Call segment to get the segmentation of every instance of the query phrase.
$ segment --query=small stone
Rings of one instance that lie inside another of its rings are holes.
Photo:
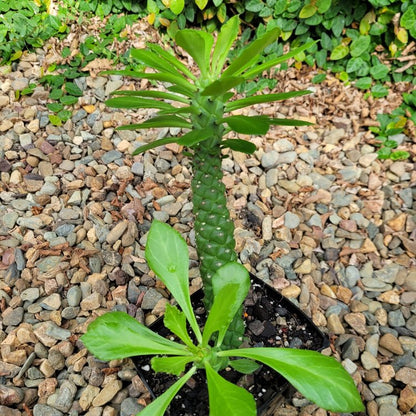
[[[298,286],[294,285],[290,285],[289,287],[283,288],[281,292],[283,296],[288,297],[286,298],[291,298],[295,299],[299,296],[301,292],[301,288]]]
[[[416,407],[416,394],[414,390],[411,386],[406,386],[401,390],[400,395],[398,402],[399,408],[402,412],[406,413],[410,411],[415,405]]]
[[[62,412],[50,406],[42,404],[36,404],[33,409],[33,416],[63,416]]]
[[[95,397],[99,394],[101,388],[90,385],[87,385],[85,389],[82,392],[79,401],[80,407],[85,411],[89,409]]]
[[[89,310],[93,310],[97,309],[101,306],[102,296],[100,293],[94,292],[81,301],[80,305],[81,309],[85,311]]]
[[[128,397],[122,401],[120,409],[120,416],[134,416],[140,412],[144,407],[144,406],[138,403],[138,400],[130,397]]]
[[[0,405],[0,415],[5,416],[22,416],[22,414],[19,410],[10,408],[10,407],[2,405]]]
[[[397,355],[403,355],[404,353],[403,349],[399,341],[394,335],[390,333],[385,333],[380,339],[380,346],[392,352]]]
[[[23,319],[24,311],[23,307],[18,307],[14,309],[10,307],[9,307],[4,310],[4,311],[1,316],[2,316],[3,325],[8,326],[15,326],[19,325],[22,321]]]
[[[279,157],[279,153],[275,151],[271,151],[269,152],[265,152],[262,157],[261,160],[261,165],[266,169],[270,169],[275,167],[278,165]]]
[[[338,335],[344,334],[345,330],[342,324],[338,315],[336,314],[330,314],[327,319],[328,327],[328,331],[333,334]]]
[[[39,288],[27,288],[29,289],[25,289],[21,294],[21,297],[23,301],[28,301],[32,302],[39,298],[40,294],[40,292]]]
[[[349,313],[344,316],[344,320],[349,324],[351,328],[355,330],[358,334],[362,335],[366,335],[368,332],[366,326],[366,321],[365,316],[361,313]]]
[[[401,213],[392,219],[388,221],[387,220],[387,225],[394,231],[400,231],[404,230],[407,218],[407,214],[405,213]]]
[[[302,274],[310,274],[312,271],[312,263],[310,259],[305,259],[300,265],[294,269],[295,273]]]
[[[79,286],[72,286],[68,291],[66,296],[68,303],[68,305],[74,307],[78,306],[81,300],[82,295],[81,288],[80,290]]]
[[[381,404],[378,410],[379,416],[401,416],[400,412],[399,412],[395,406],[388,404]]]
[[[61,298],[59,294],[55,293],[45,298],[40,302],[40,306],[45,309],[48,310],[57,310],[60,308],[61,304]]]
[[[393,386],[390,385],[390,384],[379,382],[376,381],[369,384],[369,386],[371,390],[374,394],[376,396],[384,396],[390,394],[393,390]]]
[[[378,362],[377,358],[373,356],[370,352],[366,351],[364,351],[361,356],[361,362],[363,366],[366,370],[376,369],[380,367],[380,363]]]
[[[128,225],[128,221],[124,221],[117,223],[113,228],[108,234],[106,238],[107,243],[111,245],[121,238],[121,237],[126,230]]]
[[[100,392],[94,399],[92,403],[92,405],[96,407],[101,406],[107,403],[112,400],[115,395],[121,390],[122,386],[122,382],[119,380],[112,380],[105,385],[105,386]]]
[[[159,300],[163,298],[163,295],[155,289],[153,288],[149,288],[146,292],[143,298],[141,306],[144,309],[152,309],[155,307]]]
[[[398,371],[396,373],[395,379],[402,382],[406,385],[413,387],[416,387],[416,369],[411,368],[407,367],[403,367]]]

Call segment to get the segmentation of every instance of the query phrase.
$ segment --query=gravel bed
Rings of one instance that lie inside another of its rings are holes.
[[[146,234],[153,218],[173,225],[189,241],[192,291],[201,286],[194,240],[190,184],[192,172],[190,161],[174,143],[132,158],[131,154],[140,142],[183,133],[178,129],[164,129],[147,132],[114,131],[117,125],[150,117],[152,112],[127,113],[107,108],[103,102],[115,88],[135,88],[134,84],[117,76],[101,77],[95,73],[75,81],[84,92],[70,119],[60,128],[50,124],[47,114],[48,91],[38,86],[33,94],[16,100],[16,93],[40,77],[41,69],[56,56],[47,48],[25,56],[13,71],[0,76],[0,416],[133,416],[150,400],[129,359],[104,363],[89,355],[79,339],[93,319],[110,310],[123,310],[148,325],[161,315],[170,297],[161,283],[156,280],[143,259]],[[369,416],[416,415],[416,183],[414,131],[394,138],[414,155],[407,161],[378,161],[372,135],[365,127],[374,123],[377,111],[389,112],[399,104],[400,92],[407,86],[395,85],[388,98],[374,101],[330,76],[322,85],[312,85],[311,78],[317,73],[309,70],[301,72],[292,69],[272,76],[279,78],[276,92],[310,88],[313,94],[281,104],[255,106],[244,114],[263,114],[300,118],[317,123],[311,127],[272,129],[265,138],[247,136],[259,149],[249,156],[229,151],[223,162],[229,207],[236,227],[235,236],[240,261],[256,274],[299,305],[331,339],[331,346],[324,353],[338,358],[359,386]],[[297,395],[274,413],[278,416],[330,415]]]

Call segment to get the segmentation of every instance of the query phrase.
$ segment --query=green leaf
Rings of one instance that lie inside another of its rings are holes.
[[[229,366],[230,366],[237,371],[244,374],[250,374],[257,370],[261,367],[259,364],[252,360],[248,359],[235,359],[237,360],[232,360],[229,362]]]
[[[416,26],[416,5],[412,5],[408,7],[408,8],[403,14],[400,19],[400,25],[405,28],[410,30]]]
[[[316,3],[315,3],[318,8],[319,13],[323,14],[324,13],[329,10],[331,6],[332,0],[317,0]]]
[[[211,128],[207,128],[198,130],[200,129],[193,130],[187,133],[177,140],[178,144],[190,147],[198,143],[207,139],[212,136],[213,132]]]
[[[368,35],[361,35],[355,40],[351,43],[350,48],[350,53],[352,57],[357,57],[368,51],[371,41],[371,37]]]
[[[326,79],[326,74],[324,73],[319,74],[315,75],[312,79],[312,83],[314,84],[318,84],[322,82]]]
[[[259,58],[262,52],[265,48],[276,40],[281,32],[279,28],[275,28],[265,33],[262,37],[250,43],[242,52],[230,65],[223,73],[221,78],[228,77],[241,74],[245,70],[255,63]]]
[[[372,79],[369,77],[364,77],[359,79],[355,82],[355,86],[360,89],[368,89],[371,87],[372,83]]]
[[[70,82],[66,82],[65,85],[66,92],[70,95],[78,97],[82,96],[83,94],[82,90],[74,83]]]
[[[166,373],[171,374],[178,376],[185,371],[186,364],[190,362],[194,361],[195,357],[193,356],[182,356],[178,357],[177,356],[173,357],[152,357],[151,362],[152,369],[156,372]]]
[[[238,139],[227,139],[229,140],[224,140],[221,142],[221,146],[225,148],[229,148],[235,151],[237,151],[248,154],[253,154],[256,150],[256,146],[252,143],[246,140]]]
[[[176,44],[184,49],[190,54],[200,69],[203,76],[209,75],[209,66],[211,49],[214,41],[213,36],[207,32],[190,29],[183,29],[185,30],[178,31],[175,37]]]
[[[390,71],[389,67],[383,64],[378,64],[376,65],[371,67],[370,69],[370,73],[374,79],[378,80],[382,79],[386,77]]]
[[[305,44],[300,47],[295,48],[286,54],[279,57],[266,62],[253,68],[253,69],[249,70],[241,75],[247,80],[252,79],[263,72],[269,70],[277,65],[282,63],[315,45],[316,41],[312,41]]]
[[[177,69],[166,61],[162,59],[155,53],[150,50],[146,49],[132,49],[130,53],[132,57],[136,59],[140,63],[141,63],[149,67],[157,70],[161,72],[165,72],[172,73],[177,76],[183,77],[183,75],[178,72]]]
[[[50,122],[55,126],[60,126],[62,125],[62,121],[60,117],[56,115],[49,115],[48,117]]]
[[[249,349],[237,349],[218,352],[219,356],[229,357],[234,356],[244,357],[262,362],[281,374],[302,394],[320,407],[330,411],[343,413],[364,411],[364,407],[359,394],[352,379],[340,363],[333,358],[325,356],[315,351],[283,348],[253,348]]]
[[[301,120],[291,119],[269,118],[269,123],[270,125],[289,126],[307,126],[315,124],[313,123]]]
[[[371,88],[371,92],[374,98],[379,98],[388,96],[389,92],[388,88],[382,85],[378,84],[376,84]]]
[[[122,125],[124,126],[117,127],[117,130],[135,130],[151,128],[168,127],[192,128],[192,125],[188,122],[179,116],[171,115],[166,115],[164,116],[156,116],[149,120],[142,123],[136,124]]]
[[[391,153],[390,158],[393,160],[404,160],[409,158],[410,157],[410,153],[406,151],[402,151],[398,150]]]
[[[308,18],[312,16],[317,12],[317,8],[315,5],[311,4],[305,4],[300,11],[299,16],[299,18],[304,19]]]
[[[196,78],[186,66],[181,62],[173,55],[167,51],[163,49],[160,45],[148,43],[147,46],[149,49],[156,53],[163,59],[173,66],[185,75],[191,79],[196,80]]]
[[[391,149],[387,147],[383,147],[377,151],[378,158],[381,159],[389,159],[392,153]]]
[[[208,0],[195,0],[195,2],[201,11],[202,10],[204,9],[208,2]]]
[[[184,345],[169,340],[162,337],[140,323],[135,319],[126,313],[117,311],[107,313],[95,319],[88,327],[87,332],[80,338],[85,346],[100,360],[107,361],[140,355],[152,355],[156,354],[173,355],[190,355],[190,353]]]
[[[171,110],[175,108],[171,105],[162,101],[160,101],[149,99],[145,99],[138,97],[132,97],[121,97],[111,98],[106,100],[105,104],[110,107],[117,108],[125,108],[129,109],[144,108],[155,108],[165,110]]]
[[[205,87],[201,92],[201,96],[219,96],[225,94],[229,90],[234,87],[246,81],[243,77],[236,77],[232,76],[230,77],[222,77]]]
[[[63,105],[59,103],[48,103],[47,106],[48,109],[53,112],[58,112],[63,109]]]
[[[339,60],[343,58],[348,55],[349,51],[349,47],[343,44],[340,44],[332,50],[330,57],[331,60]]]
[[[49,97],[51,99],[56,100],[62,97],[63,93],[63,90],[60,88],[56,89],[54,89],[50,92]]]
[[[226,60],[228,54],[233,43],[237,37],[239,29],[239,17],[240,16],[236,15],[231,18],[224,24],[223,24],[219,33],[218,38],[215,45],[212,57],[212,70],[213,74],[220,74]]]
[[[230,262],[219,268],[212,277],[212,283],[214,296],[214,300],[205,325],[203,333],[203,344],[207,345],[213,333],[219,331],[217,342],[217,346],[221,344],[229,325],[240,308],[247,295],[250,285],[250,279],[247,271],[241,264],[234,262]]]
[[[184,7],[184,0],[170,0],[170,10],[177,15],[181,13],[183,11]]]
[[[205,366],[206,371],[209,395],[209,404],[210,416],[242,416],[256,416],[256,405],[253,396],[245,389],[227,381],[223,378],[206,363]]]
[[[161,139],[160,139],[144,145],[137,147],[132,154],[133,156],[136,155],[140,154],[148,150],[164,145],[172,143],[176,143],[178,139],[174,137],[169,137]]]
[[[176,101],[187,104],[189,104],[189,100],[181,96],[162,91],[151,90],[147,91],[139,91],[123,90],[114,91],[111,95],[122,96],[126,96],[149,97],[158,98]]]
[[[147,73],[135,71],[127,70],[113,70],[109,71],[104,71],[99,74],[106,75],[120,75],[159,81],[163,82],[167,82],[181,87],[181,90],[184,95],[192,97],[194,92],[196,91],[196,87],[181,76],[170,73],[158,72],[160,73]]]
[[[79,98],[69,95],[65,95],[60,98],[60,102],[64,105],[72,105],[77,103]]]
[[[163,416],[172,399],[176,396],[178,392],[181,388],[192,376],[195,372],[197,368],[192,367],[185,375],[178,380],[167,390],[160,396],[138,413],[142,416]]]
[[[269,122],[269,118],[265,116],[249,116],[237,115],[223,118],[221,121],[227,123],[230,128],[238,133],[245,134],[261,135],[266,134],[269,129],[270,124]]]
[[[225,106],[226,111],[230,112],[239,109],[256,104],[284,100],[289,99],[295,97],[306,95],[311,93],[311,91],[305,90],[295,91],[273,94],[265,94],[253,96],[246,98],[226,103]]]
[[[391,149],[394,148],[395,148],[399,145],[398,144],[395,140],[386,140],[383,142],[384,146],[385,146]]]
[[[176,307],[171,305],[168,302],[166,305],[166,310],[164,316],[164,325],[171,331],[176,335],[187,345],[192,348],[193,347],[193,343],[187,331],[186,324],[186,319],[185,314]]]
[[[148,234],[147,242],[145,250],[145,256],[150,267],[159,278],[166,286],[180,306],[192,328],[194,332],[198,342],[200,342],[202,338],[191,304],[189,292],[189,282],[188,273],[189,261],[187,244],[178,232],[168,225],[158,221],[153,221],[152,225]]]

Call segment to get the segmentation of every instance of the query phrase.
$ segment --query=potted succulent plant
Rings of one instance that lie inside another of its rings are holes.
[[[199,77],[190,71],[181,61],[158,45],[149,44],[147,49],[132,51],[132,56],[142,64],[153,69],[155,72],[109,71],[114,73],[166,83],[166,91],[119,91],[106,104],[118,108],[155,108],[159,110],[157,116],[142,123],[122,126],[118,129],[141,129],[159,127],[179,127],[191,130],[181,137],[167,137],[139,147],[135,154],[163,145],[174,142],[187,147],[192,152],[193,176],[192,185],[196,240],[208,316],[204,328],[200,328],[193,312],[188,290],[188,264],[186,244],[177,233],[164,224],[155,221],[149,233],[146,249],[146,257],[151,268],[164,283],[181,308],[168,306],[164,318],[165,324],[182,343],[160,337],[124,313],[114,312],[103,315],[91,324],[82,339],[89,350],[100,359],[107,360],[138,355],[158,355],[152,359],[152,366],[155,370],[183,376],[164,393],[142,411],[143,415],[162,415],[177,392],[198,369],[205,370],[210,397],[209,401],[210,415],[253,415],[257,412],[254,400],[248,392],[223,379],[217,372],[230,365],[242,372],[253,372],[258,366],[254,361],[259,361],[280,372],[302,393],[322,407],[335,411],[362,411],[362,404],[352,380],[339,363],[316,352],[281,348],[238,348],[243,341],[244,325],[241,306],[251,284],[245,267],[238,265],[233,234],[234,228],[227,209],[221,167],[222,149],[226,147],[247,153],[253,153],[256,147],[247,140],[225,138],[229,131],[245,134],[265,134],[272,125],[308,125],[305,121],[256,116],[233,115],[232,111],[258,103],[265,103],[303,95],[309,91],[257,95],[241,99],[234,99],[233,88],[256,77],[313,45],[309,43],[283,56],[259,65],[260,53],[279,37],[279,29],[272,29],[250,44],[223,70],[230,49],[238,34],[239,21],[236,15],[223,26],[214,45],[214,37],[206,32],[186,29],[178,32],[175,39],[176,43],[191,55],[200,70]],[[193,334],[193,339],[188,333],[186,321]],[[243,357],[238,360],[231,360],[232,357]]]

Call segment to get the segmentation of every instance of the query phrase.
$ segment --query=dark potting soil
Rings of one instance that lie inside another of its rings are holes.
[[[306,316],[298,308],[272,288],[253,276],[252,285],[244,304],[244,318],[246,326],[244,347],[286,347],[319,350],[326,347],[327,339]],[[247,389],[255,398],[258,409],[267,408],[268,403],[278,395],[282,394],[290,385],[284,378],[266,365],[262,365],[260,369],[249,375],[245,375],[228,368],[220,372],[224,378]],[[179,392],[177,396],[173,399],[165,415],[172,416],[207,416],[209,407],[208,400],[208,393],[205,375],[203,371],[198,371]],[[165,391],[176,381],[177,377],[163,373],[156,373],[151,369],[150,356],[134,357],[135,364],[142,379],[147,383],[153,394],[157,397]],[[193,297],[192,302],[198,319],[203,323],[206,317],[202,301],[202,292]],[[164,336],[172,335],[163,325],[161,319],[152,329]]]

